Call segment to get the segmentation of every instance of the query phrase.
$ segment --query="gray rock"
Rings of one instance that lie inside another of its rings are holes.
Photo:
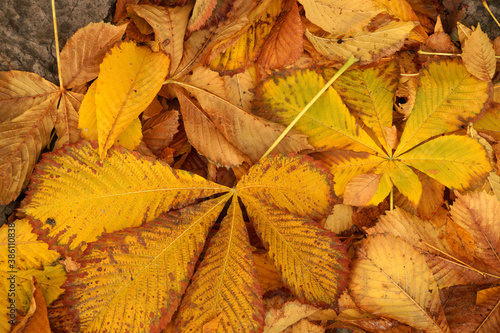
[[[468,27],[475,26],[479,23],[481,24],[481,29],[488,34],[489,38],[493,40],[500,35],[500,28],[495,22],[484,6],[482,4],[480,0],[464,0],[463,5],[465,9],[465,16],[460,22]],[[496,19],[500,21],[500,0],[487,0],[487,4],[494,15],[495,15]]]
[[[57,67],[51,5],[51,0],[2,0],[2,9],[0,13],[0,53],[10,64],[15,70],[19,70],[33,72],[57,84]],[[61,50],[66,41],[70,37],[80,28],[91,22],[99,22],[106,19],[115,0],[57,0],[56,8],[60,46]],[[5,71],[10,69],[4,61],[0,58],[0,71]]]

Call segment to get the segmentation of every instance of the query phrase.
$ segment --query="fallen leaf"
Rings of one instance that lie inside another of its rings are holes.
[[[474,76],[483,81],[491,81],[496,71],[496,65],[495,52],[492,43],[488,37],[488,35],[482,31],[480,25],[478,24],[477,28],[472,32],[463,45],[462,59],[467,70]]]

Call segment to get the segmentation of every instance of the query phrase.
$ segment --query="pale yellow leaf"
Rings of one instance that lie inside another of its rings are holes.
[[[350,281],[350,290],[358,306],[367,311],[388,318],[392,318],[426,332],[450,332],[441,303],[438,287],[430,269],[427,265],[424,256],[410,245],[399,238],[382,234],[367,237],[357,252],[357,257],[354,261]]]
[[[341,204],[339,204],[334,206],[333,212],[328,217],[325,223],[324,227],[329,230],[337,234],[350,229],[354,225],[352,220],[353,208],[352,206]]]
[[[373,31],[365,29],[347,37],[343,37],[331,34],[315,35],[306,29],[306,36],[320,54],[331,57],[336,60],[344,62],[352,55],[360,60],[360,63],[371,63],[383,57],[393,54],[402,47],[404,40],[415,26],[415,22],[393,21]]]
[[[369,0],[354,0],[350,1],[336,0],[298,0],[304,7],[306,16],[311,22],[317,25],[327,32],[340,36],[344,35],[349,36],[359,32],[378,14],[383,11],[382,7],[377,5],[375,1]]]
[[[264,333],[279,333],[303,319],[308,317],[321,310],[310,305],[303,304],[297,301],[293,301],[291,302],[286,302],[281,309],[271,309],[266,313],[265,322]]]
[[[493,77],[495,73],[496,67],[495,51],[494,51],[492,43],[488,37],[488,35],[482,31],[479,23],[477,27],[465,41],[465,44],[462,49],[462,59],[467,70],[474,76],[483,81],[490,81]]]

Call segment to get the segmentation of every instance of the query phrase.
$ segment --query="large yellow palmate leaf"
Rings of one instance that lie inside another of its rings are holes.
[[[370,128],[384,148],[387,154],[391,155],[392,152],[387,135],[387,128],[392,127],[393,117],[392,113],[393,105],[393,97],[397,88],[398,71],[393,61],[375,67],[364,70],[351,70],[344,73],[335,81],[333,86],[337,91],[348,108],[360,117],[364,124]],[[333,72],[326,69],[323,75],[326,79],[332,76]],[[379,88],[384,85],[384,89]]]
[[[399,156],[429,138],[441,134],[457,130],[469,121],[480,114],[488,98],[488,83],[481,81],[469,74],[464,66],[457,60],[433,61],[420,73],[420,86],[417,92],[415,106],[407,122],[394,156]]]
[[[330,179],[323,168],[304,157],[284,157],[279,155],[268,157],[254,166],[245,177],[241,179],[236,188],[259,235],[269,252],[271,258],[282,275],[284,280],[295,294],[301,299],[315,304],[333,306],[338,294],[344,287],[347,273],[345,269],[347,262],[343,248],[339,244],[334,234],[323,229],[317,224],[311,221],[309,217],[318,217],[325,216],[330,212],[333,201],[332,194],[328,191]],[[312,174],[311,168],[319,169]]]
[[[421,171],[448,187],[460,190],[470,189],[479,184],[486,178],[491,168],[487,154],[482,145],[475,139],[467,137],[451,135],[436,138],[402,155],[398,158],[400,161]]]
[[[9,299],[15,294],[15,302],[14,306],[22,313],[26,313],[30,306],[32,288],[31,277],[34,276],[41,287],[47,304],[52,303],[63,291],[61,287],[67,277],[63,267],[57,261],[60,257],[59,253],[49,250],[47,244],[41,241],[37,240],[37,235],[32,232],[32,228],[28,220],[24,219],[13,222],[11,227],[4,225],[0,230],[0,304],[3,309],[8,309],[10,304]],[[10,324],[8,323],[7,310],[2,313],[0,320],[0,331],[5,332],[10,331]],[[12,282],[16,287],[11,287]],[[15,240],[15,246],[12,245]]]
[[[128,127],[151,102],[160,89],[169,69],[170,59],[162,53],[153,53],[149,48],[137,46],[134,42],[126,42],[111,49],[112,54],[108,55],[101,64],[99,77],[96,89],[95,98],[100,158],[104,159],[106,152],[112,145],[120,133]]]
[[[255,266],[251,250],[249,246],[248,235],[237,196],[233,196],[231,205],[226,216],[221,223],[220,229],[210,242],[204,259],[197,271],[180,307],[176,320],[175,329],[180,332],[199,332],[208,321],[222,314],[219,324],[219,331],[226,332],[260,332],[263,324],[264,309],[262,301],[262,292],[255,271]]]
[[[290,154],[286,157],[281,155],[268,157],[259,163],[254,165],[249,171],[238,183],[236,188],[240,194],[248,199],[253,198],[268,205],[275,206],[285,209],[295,215],[317,219],[329,214],[335,201],[330,189],[332,180],[327,169],[320,164],[311,159]],[[310,172],[313,167],[316,172]]]
[[[335,89],[329,88],[312,106],[309,110],[297,123],[294,128],[300,132],[309,136],[309,141],[315,148],[323,150],[334,148],[349,150],[384,153],[383,151],[357,123],[355,119],[350,113]],[[261,112],[265,117],[283,124],[288,125],[325,84],[325,80],[318,73],[308,70],[299,70],[291,72],[284,72],[273,76],[266,80],[257,88],[258,102],[265,109]],[[329,113],[324,110],[331,110]]]
[[[450,332],[442,307],[437,284],[425,260],[424,256],[411,246],[400,239],[389,235],[379,234],[374,236],[369,236],[357,251],[357,257],[353,262],[349,287],[357,305],[363,309],[381,316],[394,319],[427,332]]]
[[[66,287],[67,292],[50,319],[60,331],[129,330],[133,332],[158,332],[166,327],[177,307],[193,274],[195,264],[211,227],[218,219],[222,220],[201,263],[179,310],[176,325],[180,331],[199,331],[208,323],[218,319],[221,331],[261,331],[264,317],[263,305],[250,243],[248,237],[240,200],[247,204],[246,210],[269,248],[275,266],[291,289],[304,300],[316,305],[334,306],[337,296],[347,283],[348,260],[343,246],[334,235],[310,220],[309,215],[321,220],[330,212],[333,204],[332,181],[326,169],[309,157],[296,155],[266,157],[252,168],[240,187],[232,190],[182,171],[174,171],[168,166],[119,148],[111,149],[109,158],[100,162],[96,143],[84,143],[66,147],[45,157],[34,178],[32,189],[21,210],[29,216],[42,238],[52,240],[50,245],[65,251],[65,255],[79,255],[82,247],[87,248],[80,259],[82,267],[71,273]],[[208,197],[215,194],[224,195],[187,207],[196,199]],[[225,206],[229,206],[226,216],[219,216]],[[295,274],[295,263],[300,269],[300,274]],[[165,215],[172,207],[179,210]],[[104,231],[111,232],[98,238]]]
[[[483,146],[475,139],[453,135],[438,138],[422,143],[440,134],[454,131],[480,113],[488,96],[488,84],[471,76],[459,62],[450,60],[430,64],[421,77],[422,85],[419,89],[415,107],[406,124],[400,143],[396,146],[397,133],[392,125],[392,108],[396,87],[397,72],[392,64],[387,64],[371,68],[348,71],[333,84],[336,90],[329,88],[297,123],[297,129],[308,136],[311,143],[318,149],[331,149],[313,155],[328,165],[336,180],[335,190],[338,195],[344,195],[345,204],[356,205],[377,205],[389,194],[394,186],[406,197],[413,207],[418,207],[423,190],[418,176],[411,168],[415,168],[448,187],[463,190],[472,188],[486,178],[491,168],[487,154]],[[325,83],[318,73],[310,71],[285,71],[271,76],[257,88],[258,102],[263,109],[260,113],[287,126]],[[362,121],[366,131],[360,128],[359,122],[349,112],[345,104]],[[451,83],[443,76],[443,72],[451,75]],[[332,71],[326,70],[324,76],[332,76]],[[479,96],[479,103],[470,97]],[[428,104],[434,105],[434,111]]]
[[[106,331],[159,332],[169,322],[194,271],[194,265],[202,249],[208,232],[222,210],[227,199],[227,195],[176,212],[163,215],[139,227],[131,228],[103,236],[100,240],[90,245],[80,261],[83,268],[69,274],[68,281],[64,286],[67,290],[64,299],[65,304],[72,305],[78,319],[81,331]],[[65,330],[66,325],[59,328]]]
[[[83,245],[94,240],[105,231],[109,232],[139,225],[156,217],[162,212],[174,207],[187,204],[196,198],[226,191],[226,187],[209,182],[200,177],[179,170],[175,171],[166,164],[143,157],[119,148],[110,151],[110,156],[102,163],[95,143],[84,142],[71,146],[67,146],[54,153],[47,155],[39,165],[28,196],[23,202],[22,209],[32,220],[36,232],[56,248],[67,253],[80,253]]]

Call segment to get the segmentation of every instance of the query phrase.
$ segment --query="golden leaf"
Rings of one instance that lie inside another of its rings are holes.
[[[399,157],[400,161],[419,170],[444,185],[451,188],[462,190],[469,189],[481,183],[487,176],[491,168],[487,155],[483,147],[477,140],[463,136],[450,135],[437,138],[423,144]]]
[[[190,18],[188,24],[187,29],[191,32],[198,30],[205,24],[212,14],[217,4],[217,0],[204,0],[202,1],[196,1]]]
[[[309,136],[309,142],[315,147],[322,150],[334,148],[357,151],[378,152],[383,153],[383,151],[358,124],[345,105],[335,89],[329,88],[311,107],[307,113],[298,121],[294,128],[300,132]],[[272,114],[267,117],[284,125],[288,125],[327,82],[316,72],[309,70],[298,70],[293,72],[286,71],[270,77],[257,88],[257,92],[259,104],[268,111],[272,109]],[[335,112],[323,112],[330,109]]]
[[[389,13],[393,16],[396,17],[402,21],[408,22],[409,21],[417,22],[419,21],[418,17],[410,4],[415,4],[406,0],[373,0],[379,5],[386,8]],[[427,34],[421,25],[417,25],[411,33],[408,38],[423,42],[427,35]]]
[[[79,112],[78,128],[81,129],[82,138],[86,140],[98,140],[97,116],[95,100],[96,89],[99,78],[93,82],[89,88],[81,104]],[[132,123],[128,125],[126,129],[121,132],[117,137],[114,144],[120,145],[128,149],[133,150],[140,144],[142,137],[141,124],[139,118],[135,118]]]
[[[70,302],[78,312],[81,331],[105,330],[112,331],[122,331],[126,329],[136,332],[143,332],[156,329],[160,331],[171,318],[194,271],[194,265],[203,247],[203,243],[212,225],[223,208],[227,195],[176,212],[161,216],[139,227],[128,229],[104,236],[96,242],[91,244],[81,259],[82,269],[68,274],[68,281],[63,287],[68,290],[65,295],[65,303]]]
[[[485,81],[491,81],[495,73],[496,67],[495,51],[494,51],[492,43],[488,37],[488,35],[482,31],[480,25],[478,24],[477,28],[471,33],[465,41],[465,44],[462,49],[462,60],[469,73],[470,73],[480,80]]]
[[[282,276],[284,281],[296,296],[301,300],[322,306],[334,306],[338,294],[344,287],[347,280],[347,273],[345,269],[347,262],[345,250],[340,246],[337,238],[334,234],[323,229],[316,223],[304,218],[289,214],[284,210],[280,210],[275,207],[256,203],[242,194],[241,198],[254,225],[259,236],[268,250],[269,254]]]
[[[399,146],[394,155],[399,156],[427,139],[440,134],[457,130],[466,122],[479,115],[488,97],[488,83],[480,81],[469,74],[465,68],[458,61],[448,60],[446,61],[431,62],[427,68],[423,70],[420,76],[420,82],[421,88],[418,90],[414,109],[407,122],[401,137]]]
[[[392,126],[393,118],[392,114],[393,102],[393,97],[396,91],[398,74],[396,66],[392,61],[382,65],[364,70],[354,70],[346,71],[333,85],[349,109],[357,114],[361,119],[374,133],[377,138],[383,145],[387,153],[392,153],[386,129]],[[333,75],[328,69],[323,75],[329,77]],[[383,91],[379,88],[384,85]]]
[[[281,276],[277,270],[274,264],[266,252],[259,251],[253,253],[253,257],[257,273],[257,278],[262,288],[262,293],[264,294],[271,290],[276,290],[284,286]]]
[[[66,144],[74,143],[80,140],[80,132],[78,126],[79,118],[78,111],[84,97],[82,94],[67,91],[67,92],[61,94],[59,105],[55,112],[56,119],[55,122],[55,128],[58,138],[54,146],[54,150],[59,148]]]
[[[236,189],[240,195],[255,202],[262,202],[268,205],[280,207],[296,215],[317,219],[329,214],[335,199],[330,191],[331,177],[322,165],[310,158],[291,154],[287,156],[277,155],[267,157],[252,167],[247,174],[238,182]],[[313,167],[316,172],[310,172]]]
[[[196,198],[227,191],[226,187],[211,183],[199,177],[180,170],[174,171],[166,164],[133,154],[123,149],[112,149],[108,158],[101,164],[95,143],[84,142],[71,146],[67,146],[55,153],[48,155],[38,166],[38,171],[33,181],[28,198],[24,201],[22,211],[32,218],[38,234],[42,235],[42,239],[47,239],[57,248],[69,255],[82,252],[82,245],[95,240],[105,231],[110,232],[139,225],[156,217],[162,212],[174,207],[187,204]]]
[[[281,309],[270,309],[266,314],[266,320],[265,318],[266,325],[264,329],[264,333],[279,333],[284,331],[288,328],[301,320],[310,316],[321,310],[310,305],[303,304],[297,301],[293,301],[291,302],[286,302]]]
[[[486,310],[482,317],[484,317],[480,324],[476,329],[475,332],[493,332],[498,329],[500,322],[500,312],[498,311],[498,307],[500,304],[500,287],[494,287],[490,288],[481,290],[477,293],[477,304],[481,308]]]
[[[354,226],[352,219],[353,207],[347,205],[339,204],[334,206],[332,213],[328,217],[324,225],[326,229],[338,234],[344,231],[350,230],[352,226]]]
[[[204,259],[197,271],[180,307],[176,322],[176,330],[184,332],[193,331],[200,331],[201,327],[211,319],[223,313],[218,329],[227,332],[260,332],[263,322],[264,308],[261,300],[262,292],[255,274],[255,267],[251,251],[248,245],[248,236],[240,207],[236,196],[233,196],[232,202],[218,232],[210,242]]]
[[[11,332],[13,333],[24,332],[32,332],[49,333],[51,332],[49,320],[47,314],[47,309],[46,302],[41,289],[34,282],[35,278],[32,276],[32,289],[31,302],[30,307],[27,313],[13,329]]]
[[[245,30],[239,33],[239,39],[222,53],[218,54],[216,58],[210,61],[210,68],[224,74],[235,74],[243,71],[250,66],[252,62],[256,60],[260,48],[273,28],[275,22],[281,11],[282,4],[282,0],[268,0],[258,3],[257,7],[248,14],[250,24],[246,25]],[[286,52],[290,47],[284,50],[280,50],[280,52]]]
[[[170,60],[162,53],[153,53],[147,48],[138,46],[132,42],[128,42],[112,49],[112,54],[107,56],[101,64],[101,71],[97,84],[95,98],[100,158],[104,159],[107,151],[115,141],[118,135],[129,126],[138,115],[146,109],[160,89],[168,71]]]
[[[359,307],[387,318],[391,318],[428,332],[450,332],[441,303],[438,287],[430,269],[427,265],[424,256],[411,246],[400,239],[389,235],[378,234],[367,238],[357,252],[357,259],[354,259],[350,282],[350,291]]]
[[[344,150],[333,149],[324,152],[316,153],[313,156],[323,162],[334,176],[335,182],[334,187],[336,195],[343,195],[349,180],[358,175],[365,174],[369,171],[381,165],[386,160],[382,157],[364,152],[356,152],[348,150]]]
[[[213,121],[182,91],[174,87],[178,99],[181,107],[180,109],[183,116],[184,127],[188,138],[193,147],[203,155],[210,161],[219,166],[237,166],[245,162],[251,162],[250,158],[235,147],[233,143],[224,136],[217,128]]]
[[[481,133],[484,133],[494,138],[495,140],[500,141],[500,104],[495,103],[492,107],[488,108],[484,113],[482,117],[478,121],[474,122],[474,129]]]

